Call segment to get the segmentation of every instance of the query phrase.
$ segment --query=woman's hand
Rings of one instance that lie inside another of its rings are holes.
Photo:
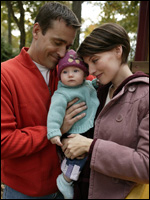
[[[90,146],[93,140],[94,139],[87,138],[79,134],[72,134],[67,137],[69,138],[63,139],[62,144],[63,144],[62,149],[62,150],[67,158],[72,158],[70,159],[79,158],[81,159],[85,153],[89,152]]]
[[[63,134],[69,131],[71,127],[72,127],[74,123],[83,118],[86,114],[85,113],[79,114],[81,115],[75,116],[84,110],[87,109],[87,105],[86,107],[85,102],[82,102],[74,105],[72,105],[80,99],[75,98],[77,99],[75,99],[68,103],[67,109],[66,112],[64,119],[63,124],[60,130],[61,130],[62,135]]]

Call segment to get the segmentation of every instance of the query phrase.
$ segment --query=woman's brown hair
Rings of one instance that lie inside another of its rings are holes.
[[[115,23],[106,23],[93,30],[90,35],[86,37],[79,47],[77,51],[78,55],[82,57],[91,56],[98,53],[109,51],[118,46],[121,45],[123,49],[122,58],[122,63],[126,63],[127,61],[130,50],[130,42],[129,37],[127,33],[122,26],[119,25]]]

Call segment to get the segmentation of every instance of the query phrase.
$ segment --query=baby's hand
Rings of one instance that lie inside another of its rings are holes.
[[[100,83],[99,79],[97,79],[96,83],[99,87]]]
[[[50,139],[50,140],[52,144],[57,144],[59,146],[63,146],[63,145],[60,140],[60,136],[56,136]]]

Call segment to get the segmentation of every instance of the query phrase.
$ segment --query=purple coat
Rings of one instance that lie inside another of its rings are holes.
[[[97,118],[95,124],[94,138],[97,139],[94,145],[91,157],[90,167],[91,169],[89,185],[89,190],[88,199],[124,199],[132,189],[136,183],[149,183],[149,77],[135,77],[130,80],[123,84],[123,85],[117,93],[106,106],[102,109]]]

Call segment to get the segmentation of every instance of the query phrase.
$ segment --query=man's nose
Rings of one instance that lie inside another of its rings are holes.
[[[58,52],[59,57],[62,58],[65,56],[66,52],[67,51],[65,46],[64,46],[60,48]]]

